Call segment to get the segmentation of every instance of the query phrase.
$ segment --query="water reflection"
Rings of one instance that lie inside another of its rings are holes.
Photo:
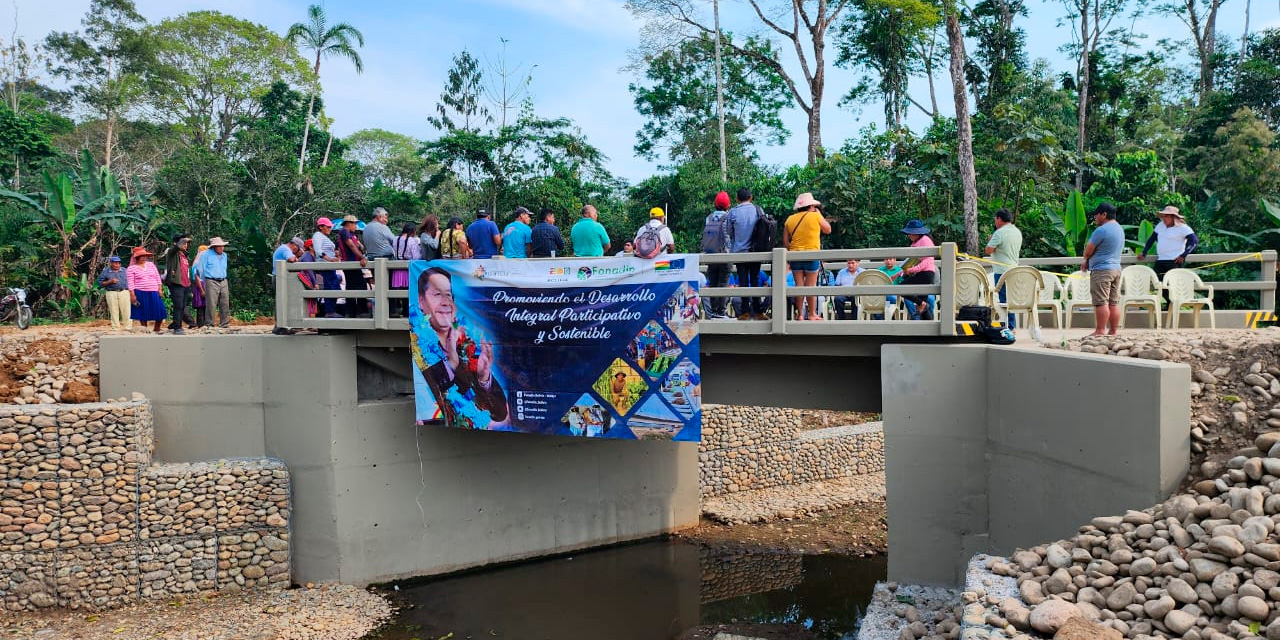
[[[810,629],[814,637],[828,639],[850,638],[869,600],[874,583],[885,576],[885,558],[862,559],[828,555],[806,556],[714,552],[685,542],[654,541],[482,571],[402,586],[401,594],[416,605],[375,637],[384,640],[434,639],[453,633],[452,640],[499,637],[515,640],[570,640],[608,638],[619,640],[668,640],[697,625],[728,623],[798,624]]]

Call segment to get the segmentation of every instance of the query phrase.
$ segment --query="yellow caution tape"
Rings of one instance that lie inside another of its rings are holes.
[[[1258,322],[1275,322],[1279,319],[1275,313],[1267,311],[1251,311],[1246,313],[1246,326],[1251,329],[1257,329]]]

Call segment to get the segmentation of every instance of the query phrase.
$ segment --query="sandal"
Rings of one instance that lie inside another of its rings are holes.
[[[820,316],[809,316],[805,319],[811,321],[820,321],[824,320],[824,318]]]

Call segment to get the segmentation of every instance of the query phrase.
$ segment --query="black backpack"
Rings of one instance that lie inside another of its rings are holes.
[[[1015,343],[1015,336],[1007,327],[991,325],[992,310],[989,306],[975,305],[961,306],[956,312],[956,322],[965,321],[976,323],[974,335],[990,344],[1006,345]]]
[[[760,206],[756,204],[757,219],[752,231],[749,243],[749,250],[753,252],[770,251],[777,246],[777,222],[775,218],[763,210]]]

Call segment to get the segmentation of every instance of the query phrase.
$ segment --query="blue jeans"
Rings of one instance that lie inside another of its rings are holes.
[[[1002,287],[997,292],[999,303],[1007,303],[1006,288]],[[1012,330],[1016,328],[1016,323],[1015,316],[1011,314],[1007,314],[1008,328]],[[1004,274],[1001,273],[994,274],[996,282],[999,282],[1000,277]]]
[[[337,272],[332,270],[319,271],[322,277],[322,285],[324,290],[340,290],[340,280]],[[323,314],[327,315],[336,313],[336,298],[323,298],[321,302]]]

